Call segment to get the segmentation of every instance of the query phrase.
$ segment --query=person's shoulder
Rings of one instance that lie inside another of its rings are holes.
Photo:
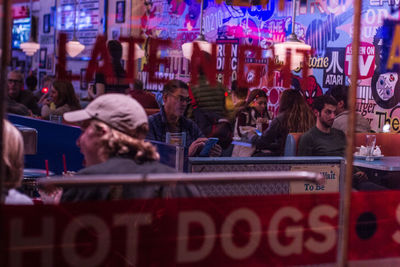
[[[21,193],[14,189],[10,189],[8,192],[8,194],[5,199],[5,204],[9,204],[14,205],[14,204],[23,205],[32,205],[33,203],[32,198],[31,200],[28,196]]]
[[[138,167],[141,171],[141,173],[146,173],[144,174],[151,173],[176,173],[178,172],[174,169],[164,164],[157,161],[148,161],[150,162],[145,162],[141,164],[138,164]]]
[[[158,112],[149,116],[148,115],[148,119],[149,123],[152,122],[159,120],[161,120],[162,116],[161,111]]]
[[[340,136],[345,137],[345,133],[341,130],[336,128],[331,128],[331,132],[332,134]]]

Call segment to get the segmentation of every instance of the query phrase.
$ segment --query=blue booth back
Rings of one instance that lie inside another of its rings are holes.
[[[57,174],[62,174],[63,170],[63,163],[62,156],[64,153],[66,157],[67,167],[69,171],[77,171],[83,168],[83,156],[76,144],[76,141],[82,132],[79,127],[54,123],[49,121],[31,118],[12,114],[8,114],[8,118],[11,123],[18,124],[38,130],[37,151],[36,155],[25,155],[25,168],[45,169],[45,160],[48,160],[49,164],[49,170]],[[160,162],[176,169],[178,162],[176,161],[187,159],[187,148],[185,151],[185,155],[184,159],[177,159],[175,146],[160,142],[154,141],[150,141],[156,146],[160,156]],[[187,160],[185,160],[183,167],[185,171],[187,168]]]
[[[61,174],[63,171],[63,164],[62,155],[65,154],[68,171],[77,171],[83,168],[83,156],[76,144],[76,141],[82,132],[79,127],[60,124],[38,119],[11,114],[8,114],[9,121],[14,124],[18,124],[38,130],[37,151],[36,155],[25,155],[25,168],[32,168],[45,169],[45,160],[48,160],[49,164],[49,170],[57,174]]]

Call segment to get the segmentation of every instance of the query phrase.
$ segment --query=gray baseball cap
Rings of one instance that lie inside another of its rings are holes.
[[[120,131],[129,135],[139,126],[145,123],[148,123],[147,114],[141,105],[133,98],[129,96],[121,94],[105,94],[98,97],[94,100],[84,109],[64,113],[63,118],[69,122],[77,122],[92,119],[97,119]]]

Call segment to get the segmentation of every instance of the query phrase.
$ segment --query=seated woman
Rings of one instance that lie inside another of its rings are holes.
[[[262,131],[266,129],[268,125],[268,121],[271,119],[267,110],[267,101],[268,99],[266,94],[263,90],[259,89],[254,89],[249,95],[249,96],[243,108],[238,112],[235,123],[235,136],[242,137],[242,132],[243,126],[247,126],[256,127],[261,125],[259,130]]]
[[[288,89],[282,92],[280,100],[279,113],[276,118],[272,121],[268,129],[260,136],[254,134],[250,137],[252,145],[257,149],[253,156],[265,156],[269,155],[274,156],[279,156],[283,155],[286,137],[289,132],[305,132],[315,125],[315,117],[301,93],[298,90]]]
[[[62,116],[66,112],[75,110],[80,109],[79,99],[76,96],[75,91],[71,82],[67,81],[53,81],[49,95],[43,102],[43,105],[41,111],[41,115],[43,119],[49,119],[50,115],[55,115]]]
[[[5,185],[4,183],[5,191],[1,193],[5,193],[5,204],[23,204],[30,205],[34,202],[27,196],[14,189],[20,186],[23,175],[24,163],[23,164],[24,154],[24,146],[21,134],[9,121],[3,120],[3,126],[4,130],[3,135],[3,154],[2,159],[5,169]]]
[[[249,95],[245,104],[238,112],[236,116],[235,124],[234,129],[234,139],[237,140],[244,138],[246,138],[249,132],[253,132],[256,128],[260,131],[266,130],[268,126],[268,123],[271,118],[267,110],[267,101],[268,99],[266,94],[263,90],[259,89],[254,89]],[[254,148],[249,148],[237,145],[236,144],[231,155],[235,157],[251,156],[254,151]]]

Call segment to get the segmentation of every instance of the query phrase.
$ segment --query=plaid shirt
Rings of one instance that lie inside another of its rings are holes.
[[[167,127],[167,122],[165,112],[163,106],[158,113],[149,116],[149,131],[147,135],[146,139],[164,142],[166,141],[166,134],[168,130]],[[182,132],[186,132],[186,146],[188,147],[197,139],[204,136],[203,134],[195,122],[182,116],[179,120],[179,125]]]

